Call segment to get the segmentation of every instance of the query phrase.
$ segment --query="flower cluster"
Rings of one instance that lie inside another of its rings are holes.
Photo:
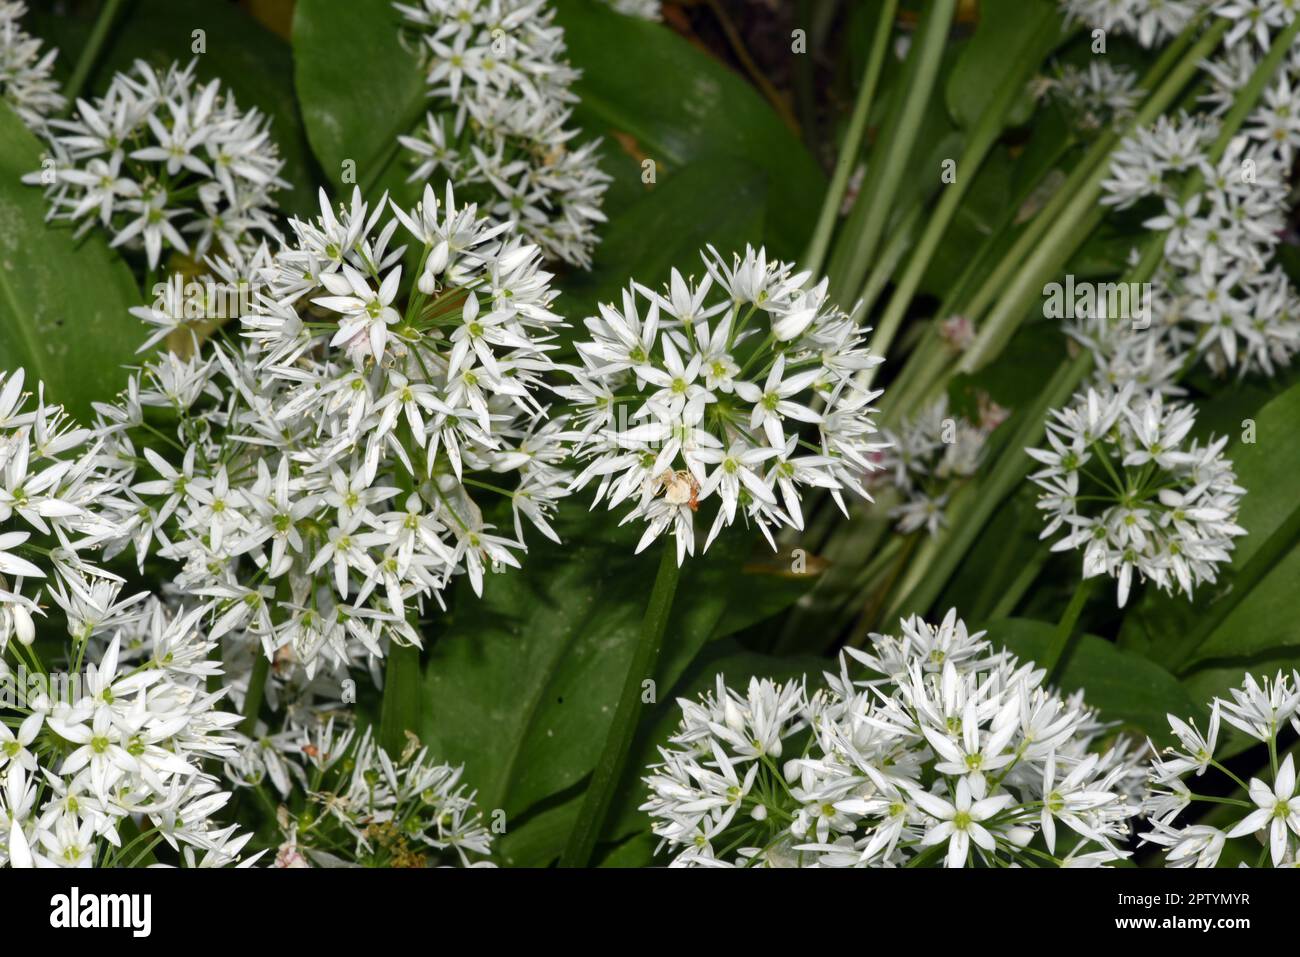
[[[45,169],[29,174],[23,181],[45,186],[52,219],[76,222],[82,232],[98,224],[113,235],[112,246],[143,249],[149,270],[157,268],[166,248],[200,259],[214,248],[234,257],[256,246],[259,237],[275,236],[273,192],[287,185],[278,176],[283,163],[270,136],[270,120],[254,109],[240,110],[231,94],[217,79],[202,85],[195,79],[195,64],[159,71],[139,60],[129,73],[117,73],[103,96],[90,101],[78,98],[75,118],[49,120],[48,144],[52,155]]]
[[[241,320],[242,341],[213,343],[185,359],[170,353],[147,361],[117,403],[98,406],[101,456],[123,489],[100,504],[117,528],[112,547],[133,546],[141,564],[152,548],[179,565],[174,585],[215,603],[213,638],[238,631],[256,636],[266,657],[304,665],[310,678],[321,656],[336,668],[354,663],[358,652],[381,657],[388,643],[420,644],[415,618],[460,573],[480,592],[486,569],[518,564],[525,520],[553,539],[548,517],[567,486],[562,417],[552,420],[538,398],[557,317],[548,310],[553,296],[537,248],[514,238],[507,224],[492,226],[471,206],[457,206],[449,186],[445,206],[429,191],[410,214],[397,208],[384,225],[386,199],[371,211],[356,191],[349,206],[333,210],[322,194],[320,218],[291,224],[295,239],[272,256],[251,262],[258,306]],[[397,309],[404,248],[390,243],[400,225],[422,246],[419,272],[404,312]],[[513,511],[514,536],[495,532],[496,504]]]
[[[771,527],[804,527],[800,495],[805,487],[828,489],[843,511],[843,490],[869,498],[863,484],[867,472],[878,468],[872,402],[881,393],[863,388],[856,375],[880,363],[863,344],[864,329],[826,299],[827,280],[805,290],[809,276],[750,248],[729,262],[711,248],[703,256],[706,274],[697,284],[674,270],[663,294],[632,282],[619,304],[601,304],[599,315],[584,320],[590,339],[576,343],[583,364],[564,393],[577,407],[574,436],[579,458],[587,463],[574,484],[578,488],[598,479],[597,503],[633,505],[625,521],[642,518],[647,526],[638,550],[665,532],[675,536],[679,564],[695,547],[694,514],[712,498],[718,505],[703,548],[741,513],[772,540]]]
[[[1093,60],[1085,70],[1071,64],[1061,67],[1055,76],[1044,84],[1047,92],[1071,114],[1077,127],[1084,131],[1095,132],[1131,116],[1138,101],[1138,93],[1135,87],[1137,77],[1133,71],[1124,67],[1117,68],[1102,60]]]
[[[0,0],[0,99],[7,103],[30,129],[41,135],[46,134],[48,118],[64,109],[65,101],[52,74],[57,51],[52,49],[41,54],[41,41],[27,34],[17,22],[27,13],[26,4],[20,0]]]
[[[417,5],[395,4],[425,56],[428,89],[433,103],[416,135],[398,137],[416,163],[410,181],[427,182],[438,171],[480,202],[486,214],[500,222],[510,222],[549,257],[587,267],[596,241],[595,227],[606,219],[600,209],[609,178],[596,165],[597,140],[572,149],[578,131],[568,126],[575,96],[569,88],[579,74],[564,61],[564,37],[546,0],[499,0],[493,3],[465,3],[460,0],[422,0]]]
[[[883,471],[872,477],[871,486],[887,484],[897,491],[902,502],[890,508],[890,517],[896,519],[898,532],[909,534],[923,528],[933,537],[945,524],[945,509],[955,488],[975,473],[981,463],[989,435],[1005,419],[1006,411],[986,399],[976,422],[949,413],[948,400],[945,394],[930,404],[916,418],[906,421],[897,429],[882,428],[882,436],[888,446],[878,454]]]
[[[1257,866],[1300,867],[1300,802],[1293,754],[1279,761],[1278,737],[1288,724],[1300,733],[1300,672],[1288,676],[1280,672],[1271,680],[1258,681],[1248,673],[1241,687],[1230,690],[1230,699],[1214,699],[1206,732],[1202,733],[1193,722],[1170,715],[1168,721],[1178,743],[1153,760],[1144,808],[1152,829],[1142,835],[1144,841],[1162,847],[1165,862],[1172,867],[1216,867],[1230,840],[1254,838],[1240,844],[1246,862],[1255,861]],[[1269,747],[1268,779],[1253,778],[1246,784],[1215,758],[1220,748],[1219,734],[1224,723]],[[1234,815],[1230,824],[1189,823],[1190,810],[1199,798],[1211,800]],[[1222,798],[1219,788],[1204,796],[1191,791],[1212,768],[1211,779],[1219,777],[1240,787],[1241,797]]]
[[[142,595],[121,599],[122,579],[91,562],[92,553],[113,533],[111,521],[96,513],[96,500],[114,491],[114,480],[99,464],[87,430],[74,428],[59,407],[45,404],[41,390],[29,408],[22,371],[0,378],[0,685],[3,689],[0,729],[0,860],[15,866],[83,866],[140,863],[164,843],[185,863],[212,866],[234,863],[249,837],[210,821],[230,797],[203,768],[203,761],[234,753],[227,731],[239,718],[217,708],[225,692],[208,693],[204,682],[222,672],[208,657],[212,646],[196,626],[206,607],[166,615]],[[38,633],[36,620],[45,615],[63,623],[67,639],[55,642]],[[44,584],[44,595],[28,585]]]
[[[658,22],[662,17],[661,0],[605,0],[615,11],[625,15]]]
[[[1043,489],[1038,505],[1048,518],[1042,539],[1063,532],[1052,551],[1083,549],[1083,577],[1108,575],[1118,580],[1118,605],[1125,605],[1135,573],[1168,592],[1176,586],[1190,596],[1195,585],[1215,581],[1217,565],[1229,561],[1234,538],[1246,533],[1235,521],[1244,489],[1238,486],[1230,461],[1222,454],[1227,439],[1221,438],[1204,445],[1189,436],[1195,424],[1195,411],[1190,405],[1166,401],[1160,393],[1139,393],[1130,385],[1116,391],[1087,390],[1064,409],[1053,410],[1046,429],[1049,448],[1026,450],[1043,468],[1030,477]]]
[[[1163,237],[1163,258],[1154,278],[1152,329],[1137,331],[1070,330],[1093,350],[1100,370],[1130,370],[1149,382],[1165,383],[1180,376],[1179,366],[1201,356],[1216,375],[1233,369],[1270,375],[1289,365],[1300,348],[1300,297],[1273,255],[1286,229],[1289,174],[1300,142],[1300,50],[1294,50],[1239,133],[1216,160],[1210,147],[1220,138],[1222,117],[1259,66],[1274,31],[1295,16],[1276,3],[1220,5],[1219,14],[1239,18],[1220,57],[1206,64],[1208,113],[1160,118],[1153,126],[1136,130],[1113,154],[1104,202],[1122,209],[1137,204],[1153,213],[1143,225]],[[1265,29],[1256,42],[1235,36],[1245,27]]]
[[[901,637],[875,635],[872,651],[848,650],[824,691],[808,694],[805,679],[780,685],[753,678],[745,695],[729,689],[719,675],[717,690],[698,702],[682,701],[683,723],[647,777],[651,798],[643,807],[677,866],[896,866],[942,860],[948,865],[1097,865],[1121,858],[1143,773],[1127,740],[1103,741],[1108,732],[1078,695],[1067,699],[1042,686],[1043,672],[991,647],[981,633],[971,634],[952,611],[937,627],[915,618],[901,623]],[[863,679],[849,677],[854,662],[867,669]],[[1069,849],[1060,838],[1072,831]]]
[[[1161,45],[1180,33],[1194,18],[1206,4],[1208,0],[1062,0],[1060,5],[1069,20],[1081,23],[1092,29],[1099,29],[1107,33],[1131,36],[1145,48]]]
[[[474,796],[461,781],[462,769],[434,763],[414,739],[396,761],[375,743],[369,729],[358,740],[351,729],[336,735],[332,722],[300,742],[300,755],[308,777],[305,807],[295,816],[282,806],[278,819],[285,838],[278,850],[274,866],[286,868],[321,866],[425,867],[442,864],[483,865],[482,858],[491,852],[491,836],[474,801]]]

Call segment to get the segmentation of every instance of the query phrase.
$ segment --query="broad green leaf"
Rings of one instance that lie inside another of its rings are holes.
[[[1178,680],[1157,664],[1101,638],[1087,634],[1078,636],[1066,662],[1060,684],[1063,691],[1070,693],[1083,688],[1085,703],[1099,710],[1104,719],[1121,722],[1123,726],[1161,743],[1169,739],[1168,714],[1184,717],[1203,715],[1203,710]],[[1026,619],[1005,619],[987,624],[990,640],[1005,647],[1023,660],[1041,660],[1053,637],[1056,624]]]
[[[197,61],[196,75],[204,82],[217,77],[232,91],[241,108],[256,107],[272,119],[271,134],[285,163],[282,175],[292,186],[274,196],[288,213],[305,214],[315,209],[316,180],[294,94],[292,56],[288,45],[232,3],[205,0],[127,0],[90,79],[85,93],[102,93],[116,71],[126,71],[139,58],[158,68]],[[99,8],[97,4],[84,8],[81,15],[36,14],[33,29],[60,47],[60,62],[70,71]],[[194,49],[201,39],[203,52]]]
[[[294,78],[309,141],[328,182],[341,185],[345,162],[352,161],[357,183],[377,181],[400,151],[395,137],[411,132],[426,111],[425,77],[415,54],[404,46],[400,34],[400,17],[388,0],[297,0],[293,26]]]
[[[1009,72],[1021,69],[1026,60],[1036,63],[1046,56],[1060,37],[1052,37],[1046,45],[1035,43],[1035,35],[1049,19],[1061,18],[1055,4],[1044,0],[982,0],[979,26],[948,75],[946,90],[947,107],[954,121],[963,128],[970,128],[976,125]],[[1011,126],[1025,121],[1034,105],[1027,86],[1022,101],[1009,118]]]
[[[773,254],[790,260],[800,255],[815,222],[826,179],[802,144],[754,89],[736,74],[660,24],[623,16],[592,0],[556,0],[557,21],[565,30],[569,59],[584,74],[574,88],[580,99],[573,116],[587,135],[609,136],[623,147],[623,161],[606,171],[623,180],[640,182],[644,158],[654,161],[661,182],[704,158],[726,156],[758,165],[768,177],[769,199],[765,238]]]
[[[624,680],[663,543],[657,542],[639,557],[631,554],[642,529],[637,525],[617,526],[618,518],[602,511],[586,515],[575,501],[557,526],[566,544],[533,543],[520,571],[488,576],[481,601],[462,586],[452,612],[432,639],[425,670],[422,738],[441,759],[466,764],[466,777],[479,791],[483,808],[503,808],[511,818],[584,779],[594,764]],[[707,555],[688,560],[654,681],[658,698],[670,689],[715,631],[729,602],[743,602],[754,585],[742,570],[750,539],[737,529],[716,541]]]
[[[22,184],[21,176],[40,169],[43,148],[6,104],[0,104],[0,369],[27,368],[27,388],[34,390],[38,380],[45,382],[48,400],[63,403],[82,420],[88,420],[92,400],[108,400],[127,380],[123,365],[136,360],[136,349],[145,338],[142,324],[127,311],[141,299],[130,271],[98,231],[76,241],[68,225],[45,223],[46,203],[41,188]]]

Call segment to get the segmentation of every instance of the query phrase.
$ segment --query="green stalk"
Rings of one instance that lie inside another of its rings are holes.
[[[75,108],[76,100],[88,79],[122,4],[122,0],[105,0],[98,14],[90,35],[75,66],[73,73],[63,91],[67,101],[69,111]]]
[[[671,611],[680,573],[676,558],[675,542],[671,538],[664,540],[660,564],[642,623],[641,630],[602,752],[593,770],[576,822],[560,859],[561,867],[587,867],[600,835],[632,744],[642,707],[643,682],[653,678]]]
[[[1059,677],[1059,673],[1068,650],[1071,646],[1077,622],[1099,578],[1081,578],[1070,601],[1058,624],[1052,642],[1039,665],[1044,668],[1047,674],[1046,679],[1048,683],[1055,683]]]
[[[847,186],[860,154],[866,123],[887,50],[898,0],[883,0],[872,46],[861,81],[857,97],[813,236],[803,258],[802,266],[811,272],[814,282],[818,280]]]
[[[255,729],[258,716],[264,697],[265,687],[269,672],[270,661],[260,648],[255,650],[253,666],[245,699],[243,712],[244,718],[238,728],[239,732],[246,736],[251,736]]]
[[[1062,185],[1053,194],[1044,208],[1040,210],[993,270],[988,272],[984,281],[966,304],[965,313],[973,320],[977,320],[1039,242],[1042,235],[1061,213],[1075,190],[1079,189],[1089,170],[1105,158],[1120,140],[1119,132],[1111,131],[1096,140]],[[1150,92],[1158,89],[1163,84],[1176,64],[1182,61],[1205,15],[1201,15],[1191,22],[1173,43],[1168,46],[1139,84],[1138,89]]]
[[[886,354],[918,286],[979,168],[1001,133],[1006,114],[1022,91],[1037,64],[1023,55],[1019,68],[1009,72],[984,111],[957,163],[955,182],[946,186],[903,273],[899,278],[889,303],[871,341],[871,350],[878,355]],[[1049,18],[1027,44],[1026,50],[1038,50],[1049,37],[1057,33],[1060,27],[1054,18]],[[877,369],[872,369],[863,374],[864,384],[869,386]]]
[[[996,620],[1010,616],[1041,571],[1046,562],[1047,554],[1040,549],[1024,566],[1010,585],[999,596],[996,603],[988,613],[984,614],[982,608],[978,606],[973,617],[977,620]]]
[[[1076,358],[1061,365],[1041,393],[1036,404],[1017,413],[1018,424],[1008,423],[1002,428],[1016,427],[988,478],[969,486],[975,489],[970,510],[953,522],[944,538],[944,543],[928,573],[915,589],[900,602],[900,615],[921,614],[927,611],[973,544],[975,539],[997,507],[1031,469],[1032,461],[1022,450],[1036,443],[1041,436],[1048,411],[1066,401],[1091,368],[1093,359],[1088,351],[1081,351]]]
[[[872,152],[867,178],[838,244],[831,265],[831,300],[851,307],[850,296],[861,287],[882,235],[907,161],[912,152],[926,106],[934,87],[957,0],[932,0],[927,8],[907,60],[903,80],[906,94],[895,103]]]

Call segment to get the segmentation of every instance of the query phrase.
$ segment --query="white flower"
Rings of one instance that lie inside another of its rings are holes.
[[[394,3],[408,33],[423,55],[432,105],[416,134],[397,138],[415,161],[410,181],[431,181],[439,172],[480,203],[486,215],[501,223],[509,222],[548,257],[587,267],[597,241],[595,228],[606,219],[600,208],[610,177],[596,165],[597,140],[573,148],[578,131],[568,126],[574,94],[569,88],[579,75],[564,59],[564,32],[554,24],[554,9],[540,0],[495,0],[490,5],[459,0],[422,0],[412,4]]]
[[[487,570],[519,565],[526,523],[555,539],[551,518],[568,485],[564,419],[550,418],[542,375],[553,369],[550,340],[560,324],[539,250],[455,200],[450,185],[442,204],[429,187],[415,210],[389,209],[385,199],[373,212],[357,190],[346,207],[333,208],[322,194],[320,217],[290,222],[294,242],[241,263],[256,300],[240,321],[245,340],[235,346],[201,342],[194,358],[149,358],[118,405],[100,408],[101,457],[124,492],[101,503],[116,528],[111,548],[133,547],[141,562],[151,547],[172,564],[175,586],[212,601],[210,628],[224,643],[253,645],[291,670],[343,667],[422,640],[411,619],[441,604],[441,592],[462,573],[481,594]],[[423,247],[416,288],[403,294],[401,229]],[[163,440],[129,406],[172,411],[174,433]],[[498,534],[485,512],[499,498],[511,505],[515,535]]]
[[[1126,604],[1134,572],[1169,592],[1176,586],[1190,596],[1195,585],[1216,580],[1216,568],[1230,559],[1234,538],[1246,533],[1235,521],[1243,491],[1222,452],[1226,438],[1204,445],[1187,439],[1196,419],[1191,406],[1165,401],[1161,393],[1135,394],[1131,384],[1120,391],[1090,389],[1074,398],[1073,406],[1051,412],[1047,435],[1049,448],[1026,450],[1044,468],[1030,476],[1044,491],[1037,506],[1049,516],[1041,538],[1065,533],[1052,547],[1053,552],[1083,548],[1083,577],[1105,574],[1118,579],[1118,606]]]
[[[1273,866],[1294,866],[1300,846],[1300,796],[1297,792],[1294,756],[1289,754],[1277,761],[1278,736],[1294,718],[1300,705],[1300,673],[1289,675],[1282,673],[1261,682],[1248,672],[1241,687],[1230,690],[1231,700],[1216,698],[1211,704],[1210,733],[1202,736],[1191,723],[1169,715],[1170,726],[1182,747],[1152,760],[1143,805],[1153,827],[1142,840],[1164,847],[1167,865],[1177,867],[1215,867],[1228,841],[1251,837],[1242,846],[1249,862],[1263,844],[1259,866],[1270,860]],[[1246,786],[1215,758],[1221,720],[1269,745],[1270,777],[1253,777]],[[1220,803],[1223,813],[1232,815],[1211,826],[1194,821],[1193,811],[1206,807],[1199,801],[1211,799]],[[1222,785],[1237,786],[1229,793],[1211,782],[1208,795],[1194,793],[1188,785],[1201,788],[1202,781],[1217,777]]]
[[[41,170],[23,178],[26,183],[45,185],[52,218],[80,222],[82,231],[97,222],[113,234],[112,245],[143,249],[149,269],[158,268],[165,247],[200,259],[215,247],[231,258],[256,248],[260,237],[275,237],[273,192],[288,185],[278,175],[283,164],[269,134],[269,120],[256,110],[240,111],[232,95],[215,80],[201,87],[195,80],[193,63],[183,69],[174,63],[163,72],[142,61],[136,61],[130,73],[116,73],[104,95],[93,100],[78,99],[75,118],[48,120],[47,134],[56,162],[54,184],[46,183]]]
[[[981,824],[1010,805],[1014,799],[1011,795],[999,795],[976,801],[972,799],[971,788],[966,777],[958,781],[955,799],[952,803],[927,792],[918,791],[913,794],[914,799],[923,811],[935,820],[926,831],[921,841],[923,846],[930,846],[947,842],[948,848],[944,863],[949,867],[962,867],[966,864],[971,844],[990,852],[996,849],[997,843],[994,836]]]
[[[1251,778],[1248,794],[1257,808],[1227,831],[1226,837],[1231,838],[1254,833],[1267,829],[1270,854],[1274,866],[1279,866],[1287,852],[1289,836],[1288,831],[1300,837],[1300,798],[1296,793],[1296,778],[1293,755],[1287,755],[1277,772],[1272,787],[1257,778]]]

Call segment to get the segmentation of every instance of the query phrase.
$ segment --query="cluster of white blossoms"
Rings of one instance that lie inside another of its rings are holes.
[[[1300,733],[1300,672],[1280,673],[1261,682],[1248,673],[1241,687],[1230,690],[1230,699],[1214,699],[1206,732],[1202,734],[1193,721],[1167,716],[1178,743],[1153,760],[1144,810],[1152,829],[1141,836],[1144,841],[1162,847],[1167,867],[1216,867],[1227,844],[1240,838],[1241,864],[1255,862],[1255,866],[1300,867],[1300,800],[1293,754],[1279,760],[1278,736],[1288,726]],[[1220,731],[1224,723],[1269,747],[1268,776],[1244,782],[1216,759]],[[1200,800],[1211,801],[1222,811],[1232,811],[1231,824],[1188,823],[1186,814]],[[1209,771],[1212,784],[1207,795],[1194,793]],[[1222,784],[1241,788],[1225,799]]]
[[[617,12],[630,16],[653,21],[658,21],[662,18],[661,0],[605,0],[605,2]]]
[[[195,63],[159,71],[144,61],[136,61],[131,72],[116,74],[102,98],[77,100],[75,117],[49,120],[47,141],[50,153],[42,169],[23,177],[26,183],[44,186],[50,205],[49,218],[79,223],[79,233],[98,225],[113,235],[111,246],[143,250],[149,270],[157,268],[165,250],[174,250],[198,260],[215,248],[228,256],[240,255],[257,246],[259,239],[276,235],[273,193],[287,185],[278,175],[283,164],[270,134],[270,120],[255,109],[240,110],[230,92],[217,79],[202,85],[195,79]]]
[[[27,13],[26,3],[15,0],[0,0],[0,99],[9,105],[26,125],[39,135],[46,132],[48,119],[64,109],[65,101],[53,76],[53,65],[58,53],[53,49],[41,53],[41,40],[28,35],[17,22]]]
[[[844,490],[869,499],[864,484],[867,473],[879,468],[872,403],[881,393],[862,388],[857,373],[880,364],[863,343],[866,330],[826,299],[827,280],[805,289],[810,277],[751,248],[729,262],[710,247],[703,257],[706,272],[702,280],[685,279],[675,270],[662,294],[634,282],[624,291],[621,304],[601,304],[599,315],[584,320],[590,339],[575,344],[583,366],[571,370],[576,383],[561,390],[575,406],[573,438],[578,459],[585,463],[573,486],[598,482],[595,504],[632,506],[624,522],[640,518],[647,524],[638,551],[662,534],[674,535],[679,563],[695,550],[695,514],[712,501],[716,506],[703,549],[740,514],[772,541],[771,527],[803,527],[801,492],[808,487],[826,489],[845,512]]]
[[[433,762],[411,734],[409,746],[396,760],[376,744],[369,729],[358,739],[352,729],[336,734],[332,721],[315,736],[301,739],[299,752],[307,773],[306,806],[295,816],[282,806],[278,818],[284,837],[272,866],[286,868],[353,866],[388,867],[422,867],[442,865],[487,866],[482,858],[490,853],[492,838],[474,801],[475,796],[461,781],[462,769]]]
[[[1230,560],[1234,538],[1246,533],[1235,521],[1244,489],[1237,485],[1231,462],[1222,454],[1227,438],[1215,439],[1204,445],[1189,436],[1196,420],[1193,406],[1164,398],[1160,393],[1140,393],[1130,384],[1119,390],[1089,390],[1075,396],[1070,406],[1052,411],[1047,426],[1048,448],[1026,450],[1043,468],[1030,477],[1043,491],[1037,503],[1048,519],[1041,538],[1063,533],[1051,551],[1083,549],[1083,578],[1108,575],[1118,580],[1118,606],[1126,604],[1135,573],[1169,592],[1176,586],[1190,596],[1195,585],[1215,581],[1217,566]]]
[[[97,405],[100,457],[122,488],[100,504],[115,524],[114,548],[133,546],[141,564],[152,548],[180,565],[173,584],[215,604],[212,638],[239,630],[257,637],[267,658],[303,664],[310,678],[321,656],[336,667],[353,662],[359,649],[377,658],[389,643],[420,645],[416,619],[456,575],[465,574],[480,594],[485,570],[518,565],[526,521],[554,540],[549,519],[571,476],[564,470],[563,417],[551,419],[540,397],[557,319],[549,308],[554,295],[538,249],[478,215],[475,206],[457,206],[449,185],[444,206],[427,187],[422,202],[409,213],[380,202],[372,212],[355,190],[350,205],[333,210],[323,194],[319,219],[292,222],[293,242],[253,264],[257,306],[241,319],[242,341],[215,342],[185,359],[171,353],[146,361],[117,403]],[[419,270],[404,311],[397,308],[404,249],[391,242],[400,225],[421,247]],[[513,529],[498,531],[493,521],[513,513]]]
[[[1065,65],[1043,84],[1045,90],[1073,116],[1074,123],[1079,129],[1093,133],[1132,116],[1138,101],[1138,92],[1135,88],[1137,77],[1133,70],[1123,67],[1115,67],[1103,60],[1094,59],[1085,70],[1073,65]]]
[[[781,685],[753,678],[745,694],[728,688],[720,674],[716,691],[697,702],[680,700],[684,720],[645,780],[652,794],[643,807],[676,866],[880,867],[944,862],[948,865],[1094,866],[1121,859],[1145,772],[1128,740],[1114,738],[1078,694],[1067,699],[1042,685],[1043,671],[998,651],[950,612],[937,627],[915,618],[901,622],[901,637],[874,635],[871,651],[846,650],[838,674],[826,674],[827,689],[808,694],[806,678]],[[856,664],[866,669],[861,679],[849,676]]]
[[[1262,3],[1217,4],[1215,14],[1237,18],[1218,57],[1205,63],[1207,113],[1160,118],[1153,126],[1137,130],[1113,153],[1104,202],[1122,209],[1140,203],[1154,214],[1143,225],[1164,236],[1164,255],[1155,276],[1150,329],[1074,329],[1070,333],[1091,348],[1104,378],[1124,370],[1167,392],[1195,358],[1203,358],[1213,373],[1273,374],[1289,365],[1300,348],[1300,296],[1274,256],[1287,227],[1289,174],[1300,145],[1300,49],[1293,50],[1238,134],[1217,162],[1210,161],[1210,147],[1220,135],[1222,119],[1260,64],[1277,31],[1295,18],[1294,4]],[[1127,320],[1119,316],[1109,325],[1123,327]]]
[[[870,488],[886,484],[896,490],[902,502],[890,507],[889,516],[896,519],[898,532],[909,534],[923,528],[933,537],[946,525],[945,510],[955,489],[976,472],[982,462],[989,434],[1005,419],[1006,411],[986,400],[982,405],[976,422],[949,412],[947,394],[930,403],[917,417],[905,421],[896,429],[882,428],[881,435],[887,446],[877,454],[882,471],[869,477]]]
[[[423,53],[432,105],[416,135],[398,137],[416,163],[410,181],[427,182],[439,172],[482,206],[485,213],[499,222],[513,222],[521,235],[542,248],[547,257],[587,267],[597,240],[595,228],[606,219],[600,209],[610,178],[597,167],[597,140],[572,148],[579,131],[568,125],[576,96],[569,88],[579,75],[564,58],[564,30],[554,25],[554,11],[546,0],[495,0],[491,3],[467,3],[462,0],[422,0],[417,5],[395,4]]]
[[[202,762],[235,753],[227,730],[240,719],[217,708],[225,692],[208,693],[204,683],[222,671],[208,656],[213,646],[196,626],[206,607],[166,616],[139,595],[121,599],[123,580],[91,562],[95,552],[113,532],[111,520],[97,513],[97,501],[114,490],[115,481],[100,465],[88,430],[75,428],[59,407],[45,404],[40,388],[34,404],[24,392],[24,374],[0,375],[0,693],[0,862],[19,867],[127,866],[161,858],[165,843],[180,864],[218,866],[235,862],[249,836],[211,820],[230,798]],[[64,636],[54,640],[36,625],[42,616],[63,625]]]
[[[1145,48],[1164,44],[1187,27],[1201,10],[1214,0],[1061,0],[1060,7],[1070,21],[1081,23],[1089,28],[1132,37]],[[1248,4],[1254,0],[1244,0]]]

